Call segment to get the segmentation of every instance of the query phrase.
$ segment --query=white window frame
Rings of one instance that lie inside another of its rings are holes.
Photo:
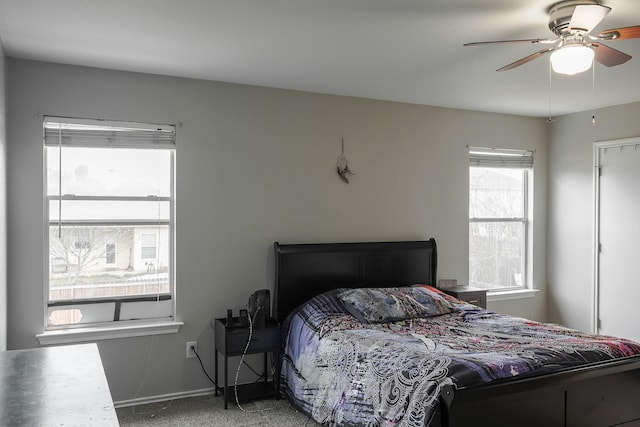
[[[521,258],[521,282],[518,286],[487,288],[488,294],[496,295],[506,292],[520,292],[532,289],[530,272],[532,267],[530,237],[532,233],[532,206],[533,162],[534,152],[528,150],[500,149],[480,147],[469,147],[469,171],[474,167],[501,168],[508,168],[521,170],[523,174],[522,203],[522,216],[509,218],[505,217],[469,217],[469,227],[475,223],[520,223],[522,227]],[[469,269],[469,283],[473,285],[471,279],[473,273],[470,264]],[[469,262],[471,265],[471,253],[469,253]]]
[[[79,196],[66,194],[48,195],[47,184],[47,150],[43,148],[44,172],[44,224],[46,232],[44,245],[45,275],[44,331],[36,336],[43,345],[86,341],[92,340],[178,332],[182,322],[176,321],[175,280],[175,157],[176,126],[171,125],[46,116],[43,123],[57,122],[71,125],[96,126],[139,131],[140,137],[125,141],[114,138],[109,140],[100,138],[87,143],[74,144],[72,135],[63,143],[64,132],[60,126],[57,144],[60,149],[64,146],[93,147],[168,149],[170,153],[170,193],[168,197],[153,196],[152,200],[169,203],[169,220],[165,221],[169,231],[169,293],[143,296],[125,296],[101,299],[57,301],[49,301],[49,255],[49,228],[51,224],[49,212],[50,201],[54,200],[62,203],[66,200],[76,201],[125,200],[139,200],[148,201],[150,196],[141,197],[93,196]],[[56,306],[65,306],[72,310],[80,306],[83,310],[113,310],[114,317],[107,321],[57,326],[47,325],[51,309]],[[45,147],[54,145],[52,132],[46,125],[43,131]],[[127,318],[134,318],[137,320],[120,320],[120,312],[127,312]],[[159,311],[153,307],[159,304],[165,307]],[[157,135],[150,140],[147,136],[151,134]],[[93,225],[111,225],[110,223],[98,224]]]

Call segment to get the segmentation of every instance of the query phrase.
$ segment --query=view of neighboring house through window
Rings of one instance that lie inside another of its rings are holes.
[[[45,222],[49,230],[45,244],[49,255],[47,260],[48,312],[47,328],[74,326],[137,319],[168,319],[174,316],[174,270],[173,266],[175,126],[97,120],[44,117],[46,184]]]
[[[533,152],[529,151],[469,148],[469,286],[492,290],[527,288],[528,245],[530,204],[529,199],[533,161]]]

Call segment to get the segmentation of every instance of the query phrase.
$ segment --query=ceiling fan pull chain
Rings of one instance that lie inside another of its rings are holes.
[[[592,125],[594,126],[596,125],[595,106],[595,63],[593,63],[592,66]]]
[[[552,121],[551,104],[552,100],[551,99],[551,87],[552,81],[551,83],[552,75],[552,70],[550,60],[549,63],[549,77],[548,84],[549,82],[548,89],[548,96],[549,110],[548,121],[550,122]]]

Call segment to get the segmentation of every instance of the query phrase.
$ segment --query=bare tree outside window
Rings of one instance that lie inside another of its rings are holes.
[[[106,264],[106,249],[108,243],[116,239],[131,235],[131,231],[123,228],[112,228],[84,226],[79,226],[59,228],[54,226],[50,228],[50,257],[61,261],[64,266],[67,285],[77,285],[80,281],[80,277],[86,277],[91,269],[100,267],[100,262],[104,259]]]

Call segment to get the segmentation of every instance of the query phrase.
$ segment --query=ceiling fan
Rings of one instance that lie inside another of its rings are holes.
[[[594,60],[608,67],[616,66],[627,62],[632,56],[607,46],[601,42],[606,41],[611,41],[635,38],[640,38],[640,25],[605,30],[596,36],[589,34],[610,11],[610,7],[602,5],[595,0],[566,0],[555,4],[549,8],[549,28],[557,37],[553,39],[535,39],[503,40],[467,43],[463,46],[476,46],[505,43],[519,43],[546,44],[550,46],[496,70],[505,71],[513,69],[527,63],[548,53],[552,53],[550,59],[553,70],[559,73],[571,75],[585,71],[590,68]]]

